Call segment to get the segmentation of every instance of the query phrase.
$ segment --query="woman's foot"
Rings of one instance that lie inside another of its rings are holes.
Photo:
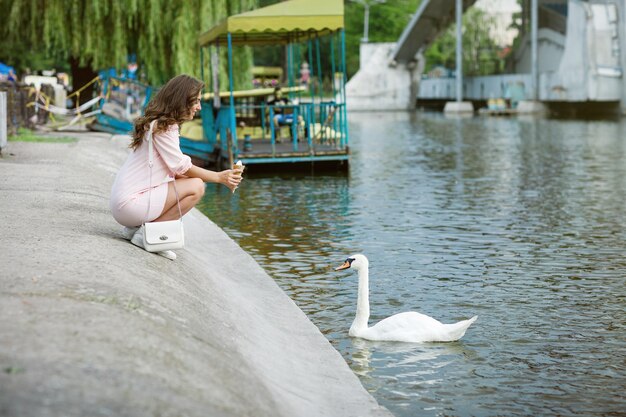
[[[143,235],[143,226],[137,229],[130,240],[132,244],[133,244],[145,250]],[[167,251],[152,252],[156,254],[164,257],[171,260],[176,260],[177,256],[174,252],[170,250],[165,250]]]
[[[122,232],[123,238],[130,241],[133,237],[135,233],[140,227],[128,227],[124,226]]]
[[[130,239],[131,243],[143,249],[145,249],[143,235],[143,226],[137,228]]]
[[[165,250],[167,251],[163,251],[155,252],[156,254],[164,257],[171,260],[176,260],[177,256],[174,252],[170,250]]]

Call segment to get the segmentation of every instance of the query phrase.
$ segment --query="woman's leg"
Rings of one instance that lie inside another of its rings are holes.
[[[199,201],[205,193],[205,184],[201,179],[197,178],[176,179],[176,186],[178,193],[180,204],[180,209],[183,215],[190,211]],[[180,217],[177,203],[176,194],[174,188],[174,183],[170,182],[168,186],[168,192],[164,208],[160,216],[152,221],[166,221],[175,220]]]

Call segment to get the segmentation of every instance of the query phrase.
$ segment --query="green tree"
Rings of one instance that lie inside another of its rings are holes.
[[[371,2],[369,24],[369,42],[392,42],[397,41],[405,27],[411,19],[412,14],[416,12],[421,0],[387,0],[383,3],[379,3],[372,0],[366,0]],[[346,63],[348,76],[353,75],[359,68],[359,50],[364,28],[364,8],[361,3],[351,0],[347,0],[343,3],[345,7],[344,22],[346,37]],[[285,48],[278,46],[254,48],[254,61],[256,65],[277,66],[285,67]],[[320,44],[324,52],[322,58],[322,73],[330,77],[330,63],[328,57],[328,40],[324,39]],[[308,61],[308,51],[305,44],[300,50],[302,55],[297,61]],[[282,0],[259,0],[259,6],[263,7],[280,2]],[[318,72],[316,67],[313,72]]]
[[[494,26],[493,17],[478,8],[472,7],[462,17],[463,71],[465,75],[486,75],[501,72],[503,68],[504,62],[498,55],[500,48],[491,37],[489,29]],[[437,66],[443,66],[451,69],[456,66],[456,26],[454,23],[442,33],[427,49],[425,53],[426,63],[426,72]]]
[[[373,0],[364,0],[370,2],[369,33],[368,37],[370,42],[393,42],[397,40],[415,12],[421,0],[386,0],[383,4]],[[364,7],[362,3],[352,0],[345,0],[344,5],[344,21],[346,41],[346,64],[348,76],[352,76],[359,68],[359,51],[364,29]],[[268,47],[264,48],[255,48],[254,55],[255,64],[262,65],[273,65],[284,66],[285,57],[284,48],[276,47]],[[330,76],[330,64],[327,56],[322,56],[322,72]],[[308,61],[308,52],[305,45],[302,49],[300,61],[304,60]],[[260,5],[265,6],[279,2],[281,0],[260,0]],[[324,40],[321,47],[327,52],[328,40]]]
[[[136,54],[140,68],[149,84],[160,85],[179,72],[200,76],[200,59],[197,36],[228,15],[249,10],[257,6],[259,0],[243,0],[237,1],[217,0],[0,0],[0,10],[6,11],[5,23],[0,28],[0,36],[18,52],[34,44],[52,60],[64,60],[71,63],[74,87],[79,87],[92,78],[97,70],[113,67],[120,69],[126,66],[129,54]],[[238,76],[242,78],[246,77],[251,58],[250,52],[246,49],[239,51],[235,59],[240,69]]]
[[[10,43],[6,41],[6,45],[3,44],[0,48],[0,61],[9,64],[15,68],[18,73],[23,73],[27,71],[34,71],[47,70],[53,68],[60,72],[66,72],[70,71],[70,67],[69,62],[65,59],[51,56],[39,48],[35,45],[28,45],[23,42],[18,43],[14,42]]]
[[[513,40],[512,49],[516,50],[519,46],[526,33],[530,32],[530,7],[529,0],[516,0],[519,7],[519,11],[512,13],[512,20],[510,26],[509,24],[509,29],[513,29],[517,31],[517,34]]]
[[[421,0],[388,0],[384,3],[379,3],[369,0],[371,4],[370,9],[368,37],[369,42],[394,42],[398,40],[412,16],[416,12]],[[359,50],[364,28],[364,8],[361,3],[354,1],[346,1],[345,6],[345,19],[347,67],[348,76],[352,76],[359,68]]]

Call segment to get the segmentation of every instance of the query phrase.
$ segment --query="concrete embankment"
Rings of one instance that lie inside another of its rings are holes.
[[[113,179],[126,154],[126,138],[100,134],[83,134],[76,143],[30,143],[10,142],[0,159],[0,260],[0,416],[391,416],[365,390],[340,355],[294,303],[290,300],[258,264],[219,228],[195,209],[185,217],[186,250],[178,251],[178,259],[173,262],[141,250],[121,238],[120,229],[108,211],[108,196]]]

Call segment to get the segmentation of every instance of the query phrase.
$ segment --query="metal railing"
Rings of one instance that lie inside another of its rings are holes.
[[[323,149],[345,149],[347,145],[347,125],[345,103],[328,102],[304,103],[281,105],[270,105],[263,103],[259,105],[243,104],[235,105],[235,115],[238,127],[246,127],[250,121],[261,128],[261,135],[253,139],[266,139],[268,134],[272,148],[272,153],[276,152],[276,145],[280,140],[280,127],[289,126],[291,148],[293,152],[302,152],[301,145],[306,145],[310,153]],[[234,153],[238,154],[237,139],[243,139],[231,134],[232,143],[227,143],[228,129],[218,123],[218,128],[222,141],[222,147],[230,146]],[[226,113],[230,111],[229,107],[225,107],[220,110]],[[280,120],[275,118],[279,115],[284,115]]]

